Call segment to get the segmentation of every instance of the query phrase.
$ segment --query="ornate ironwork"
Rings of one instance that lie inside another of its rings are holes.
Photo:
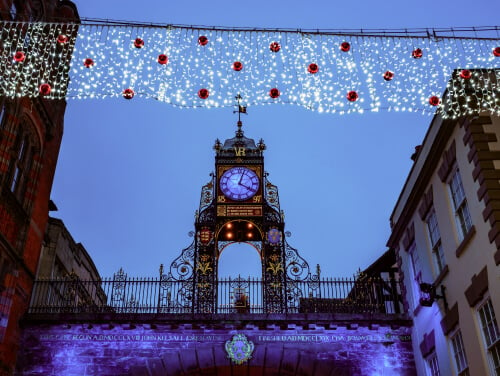
[[[200,200],[199,212],[201,213],[202,212],[211,205],[214,199],[214,176],[215,175],[211,174],[212,178],[211,181],[203,186],[202,189]]]
[[[402,312],[402,299],[397,287],[399,282],[394,279],[369,278],[364,280],[356,279],[326,279],[303,281],[298,280],[242,278],[218,280],[208,287],[198,286],[193,291],[193,284],[185,281],[174,281],[163,274],[158,278],[131,278],[121,271],[118,278],[86,281],[70,278],[35,281],[29,313],[78,313],[82,312],[126,314],[147,313],[153,314],[164,313],[272,313],[284,313],[284,303],[288,313],[312,312],[357,313],[374,313],[397,314]],[[202,295],[208,293],[209,297],[201,301],[208,304],[192,304],[198,302],[192,292]],[[215,303],[212,294],[212,285],[217,287],[217,298]]]
[[[278,191],[278,187],[269,182],[269,181],[265,175],[264,180],[264,193],[266,201],[271,207],[279,213],[280,212],[280,208]]]

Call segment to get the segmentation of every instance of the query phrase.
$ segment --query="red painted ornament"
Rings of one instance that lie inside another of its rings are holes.
[[[356,91],[349,91],[346,96],[347,98],[350,102],[354,102],[354,101],[358,100],[359,96]]]
[[[243,68],[243,64],[241,62],[237,61],[235,61],[232,66],[232,69],[236,71],[241,71]]]
[[[46,83],[42,84],[41,84],[39,88],[39,92],[40,94],[45,96],[50,94],[52,88],[51,88],[50,84]]]
[[[270,49],[271,51],[276,53],[276,52],[280,51],[281,47],[279,43],[277,42],[272,42],[270,45]]]
[[[198,39],[198,44],[202,46],[204,46],[208,44],[208,38],[205,36],[200,36]]]
[[[60,44],[65,44],[67,43],[69,39],[66,35],[62,34],[59,34],[57,38],[57,42]]]
[[[465,69],[461,71],[460,76],[461,78],[469,80],[472,76],[472,74],[470,70]]]
[[[497,48],[494,48],[492,52],[495,57],[500,57],[500,47],[495,47]]]
[[[423,52],[422,49],[418,48],[417,48],[412,51],[412,57],[416,59],[418,59],[422,57],[423,56]]]
[[[319,68],[317,64],[313,63],[312,63],[310,64],[309,64],[308,68],[308,72],[312,74],[314,74],[318,72],[319,70]]]
[[[93,59],[89,58],[86,58],[83,63],[86,68],[89,68],[93,66],[94,64],[94,63]]]
[[[207,99],[208,98],[210,93],[209,92],[207,89],[203,88],[199,90],[198,93],[199,98],[203,99]]]
[[[393,79],[394,78],[394,74],[393,72],[388,70],[388,71],[385,72],[383,76],[384,80],[389,81]]]
[[[123,90],[122,95],[125,99],[129,100],[133,98],[135,94],[134,90],[130,88],[128,88]]]
[[[280,95],[280,91],[276,88],[272,88],[269,92],[270,97],[274,99],[278,98]]]
[[[14,58],[13,56],[15,62],[22,62],[24,61],[26,56],[24,52],[22,51],[18,51],[14,54]]]
[[[346,52],[348,52],[349,51],[351,47],[349,43],[348,42],[345,42],[341,43],[340,47],[341,51]]]
[[[433,106],[438,106],[440,103],[441,102],[439,97],[435,96],[431,96],[429,99],[429,104]]]
[[[144,47],[144,40],[140,38],[136,38],[134,41],[134,47],[135,47],[139,49],[143,47]]]
[[[161,54],[159,55],[157,60],[159,64],[164,65],[168,63],[168,56],[164,54]]]

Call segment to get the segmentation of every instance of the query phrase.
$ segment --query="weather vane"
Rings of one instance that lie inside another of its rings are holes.
[[[242,106],[241,104],[241,100],[243,99],[239,93],[235,98],[237,102],[237,104],[238,110],[233,111],[233,113],[238,113],[238,125],[241,126],[241,114],[247,114],[247,110],[246,106]]]

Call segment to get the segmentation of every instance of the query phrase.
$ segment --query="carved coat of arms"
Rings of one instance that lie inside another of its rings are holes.
[[[244,334],[235,334],[230,341],[226,341],[225,348],[229,359],[231,359],[234,363],[239,365],[249,360],[250,359],[254,349],[254,344],[250,341],[247,338]]]

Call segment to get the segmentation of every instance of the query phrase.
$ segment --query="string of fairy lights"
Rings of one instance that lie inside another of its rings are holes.
[[[179,107],[225,107],[234,105],[234,97],[239,94],[247,105],[276,104],[294,104],[320,112],[343,114],[385,110],[418,112],[432,114],[439,110],[446,117],[454,117],[480,110],[500,114],[500,28],[488,28],[488,36],[483,38],[477,30],[473,36],[438,35],[429,32],[425,35],[374,33],[309,32],[284,30],[257,30],[126,24],[99,22],[79,24],[0,22],[0,95],[12,98],[42,96],[49,99],[79,99],[121,97],[128,99],[139,97],[151,98]]]

